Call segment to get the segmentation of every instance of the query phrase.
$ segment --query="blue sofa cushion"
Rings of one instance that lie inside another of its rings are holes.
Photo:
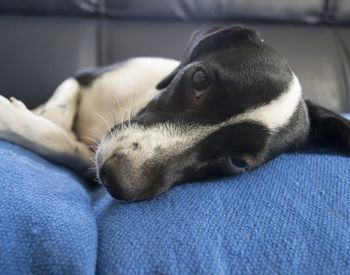
[[[120,203],[114,200],[101,187],[93,192],[87,190],[79,179],[67,169],[57,166],[18,146],[0,140],[0,269],[2,274],[44,273],[53,274],[98,274],[180,273],[285,273],[312,274],[347,273],[350,266],[350,157],[325,151],[284,154],[255,171],[230,178],[215,179],[199,183],[184,184],[151,201],[132,203]]]
[[[50,163],[38,156],[18,146],[0,140],[0,266],[1,274],[94,274],[96,261],[97,233],[95,219],[92,210],[89,196],[78,178],[68,170]]]
[[[350,269],[350,158],[330,153],[326,155],[311,152],[305,153],[284,154],[255,171],[238,176],[179,186],[154,200],[135,203],[118,203],[106,194],[101,194],[95,206],[98,221],[99,237],[97,268],[98,274],[347,274]]]

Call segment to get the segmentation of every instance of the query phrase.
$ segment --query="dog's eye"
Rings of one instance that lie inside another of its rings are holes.
[[[199,96],[201,92],[207,89],[210,85],[210,79],[208,75],[202,70],[198,70],[193,74],[192,81],[192,86],[195,92],[195,96]]]
[[[249,166],[247,162],[241,158],[234,156],[233,156],[229,158],[229,162],[232,170],[234,173],[239,173],[247,171],[248,167]]]

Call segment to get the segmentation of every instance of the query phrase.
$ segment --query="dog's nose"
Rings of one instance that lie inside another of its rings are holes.
[[[132,185],[127,182],[123,181],[123,169],[125,169],[125,165],[123,165],[123,160],[117,157],[111,157],[105,161],[99,172],[99,177],[101,182],[105,187],[112,197],[118,200],[125,201],[132,201],[137,197],[138,193],[136,189]]]

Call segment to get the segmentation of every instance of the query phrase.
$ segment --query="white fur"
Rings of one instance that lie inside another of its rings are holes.
[[[78,138],[91,145],[91,141],[83,138],[89,137],[99,142],[101,136],[108,131],[108,127],[127,121],[160,92],[154,87],[180,63],[175,60],[159,58],[144,58],[134,58],[127,61],[119,67],[103,74],[95,80],[91,86],[81,88],[83,97],[81,97],[76,124],[76,133]]]
[[[154,88],[158,82],[171,72],[180,63],[174,60],[158,58],[134,58],[126,62],[119,67],[106,72],[96,79],[90,87],[81,87],[75,79],[71,78],[64,81],[56,90],[53,96],[46,103],[32,111],[28,110],[23,103],[14,99],[10,101],[0,95],[0,138],[14,142],[34,151],[50,159],[77,169],[86,168],[92,164],[92,154],[87,145],[99,143],[100,139],[112,126],[130,118],[150,101],[159,91]]]
[[[80,89],[79,83],[73,78],[69,78],[60,84],[56,89],[52,97],[44,104],[33,110],[35,113],[45,117],[59,126],[64,130],[71,136],[76,136],[72,131],[72,127],[73,121],[75,117],[77,106],[77,102],[79,97]]]
[[[167,123],[145,128],[145,127],[138,125],[127,126],[119,132],[114,133],[113,135],[101,141],[97,154],[95,155],[99,157],[98,163],[102,164],[107,159],[115,152],[126,154],[136,168],[142,165],[142,163],[149,159],[156,158],[160,161],[165,158],[173,156],[186,149],[194,143],[188,141],[192,139],[196,130],[196,128],[192,126],[187,126],[181,127],[171,124]],[[133,150],[133,143],[139,143],[139,150]],[[157,147],[165,151],[161,153],[156,151]],[[123,137],[122,141],[119,137]]]
[[[11,101],[1,96],[0,97],[0,139],[4,139],[23,146],[48,158],[65,164],[77,169],[88,167],[91,162],[92,154],[88,147],[71,137],[63,128],[46,118],[36,114],[27,109],[23,103],[12,98]]]

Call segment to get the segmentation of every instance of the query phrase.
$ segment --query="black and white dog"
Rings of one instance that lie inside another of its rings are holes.
[[[32,111],[28,110],[23,103],[13,98],[8,100],[0,96],[0,138],[20,144],[52,160],[71,167],[82,174],[94,161],[99,180],[114,198],[127,201],[148,199],[164,192],[174,185],[213,176],[231,175],[250,170],[284,152],[299,148],[308,144],[315,144],[350,149],[350,123],[336,114],[303,99],[300,83],[285,59],[263,42],[253,30],[240,26],[229,26],[197,31],[193,35],[187,52],[182,62],[158,58],[135,58],[114,66],[82,72],[62,83],[47,103]],[[90,149],[94,144],[98,145],[94,151]]]

